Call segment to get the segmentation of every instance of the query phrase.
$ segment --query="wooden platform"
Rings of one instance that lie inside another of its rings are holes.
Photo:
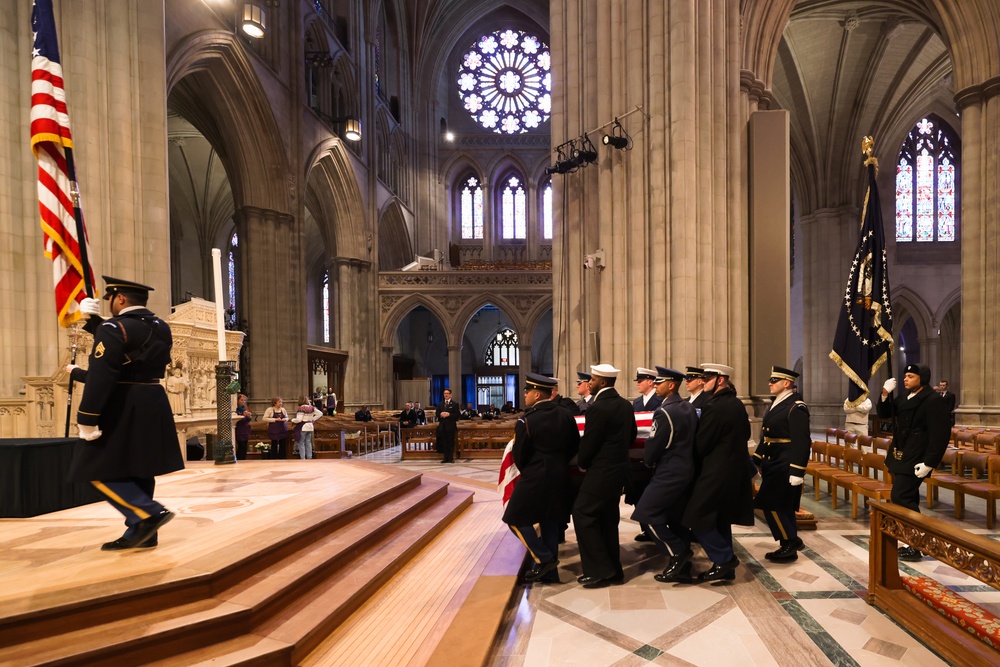
[[[428,572],[440,572],[454,581],[445,605],[427,617],[434,632],[422,635],[423,659],[416,663],[387,653],[380,664],[427,664],[438,642],[463,615],[457,612],[487,588],[498,618],[513,588],[523,552],[508,542],[495,497],[473,506],[473,490],[411,472],[360,461],[246,461],[234,466],[195,465],[159,480],[157,495],[178,517],[161,531],[158,548],[104,553],[99,546],[121,534],[121,517],[104,502],[35,518],[0,521],[0,665],[225,665],[376,664],[371,659],[326,661],[326,652],[361,622],[351,619],[389,582],[388,590],[400,587],[418,563]],[[480,583],[492,563],[501,563],[506,576]],[[417,578],[444,595],[450,590],[425,573]],[[411,592],[406,604],[419,610],[425,603]],[[474,566],[452,570],[457,558]],[[373,650],[353,639],[354,649]],[[444,531],[457,520],[462,530]]]

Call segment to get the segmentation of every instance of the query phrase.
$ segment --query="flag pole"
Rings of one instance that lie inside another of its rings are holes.
[[[88,298],[93,298],[94,292],[88,256],[88,245],[80,200],[79,186],[76,179],[75,164],[72,148],[65,147],[65,154],[74,210],[74,217],[82,267],[85,291]],[[71,373],[68,386],[64,437],[68,438],[72,414],[72,402],[75,382]],[[80,323],[76,321],[71,328],[70,336],[71,340],[71,365],[75,365],[79,347]]]

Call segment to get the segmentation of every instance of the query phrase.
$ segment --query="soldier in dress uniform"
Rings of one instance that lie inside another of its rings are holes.
[[[577,391],[579,398],[576,403],[579,413],[582,414],[589,408],[593,400],[590,390],[589,384],[591,377],[590,373],[577,372]]]
[[[580,415],[580,412],[577,403],[568,397],[560,395],[558,384],[561,381],[557,378],[553,378],[557,384],[553,387],[551,400],[574,416]]]
[[[687,366],[685,376],[685,387],[689,394],[688,400],[699,413],[707,403],[711,395],[710,392],[704,391],[705,381],[705,377],[702,368],[697,366]]]
[[[661,400],[657,394],[654,387],[654,381],[656,377],[656,371],[652,369],[641,367],[636,368],[635,380],[639,396],[633,400],[633,406],[634,412],[649,412],[654,410],[659,407]]]
[[[584,478],[575,502],[572,515],[580,551],[583,575],[577,579],[586,588],[597,588],[624,583],[624,574],[621,563],[619,536],[620,513],[619,508],[621,494],[628,479],[629,461],[629,449],[637,434],[634,413],[629,402],[618,394],[614,387],[619,371],[608,363],[591,367],[591,391],[596,394],[594,402],[585,414],[585,430],[580,442],[578,458],[579,467],[584,471]]]
[[[572,416],[551,400],[556,379],[528,372],[524,389],[526,412],[516,421],[513,451],[513,461],[521,473],[504,513],[503,520],[525,545],[534,562],[534,566],[524,577],[529,582],[558,583],[557,565],[559,537],[565,516],[566,489],[569,479],[568,460],[577,454],[580,437],[576,423]],[[534,524],[539,524],[540,534],[536,533]]]
[[[681,372],[657,365],[656,392],[663,402],[654,413],[650,434],[645,443],[643,463],[655,472],[635,508],[632,518],[646,524],[655,544],[669,560],[663,572],[654,576],[658,582],[690,582],[691,556],[689,533],[680,523],[693,479],[694,471],[693,447],[698,418],[692,405],[676,393],[685,376]]]
[[[811,447],[811,437],[808,407],[793,387],[798,375],[793,370],[773,365],[768,382],[773,401],[763,418],[761,440],[752,457],[761,472],[761,484],[753,505],[762,510],[774,539],[779,542],[780,548],[765,555],[767,559],[776,562],[790,562],[797,559],[797,552],[805,546],[798,536],[795,514],[799,508],[803,481]]]
[[[175,515],[153,499],[156,476],[183,469],[184,463],[178,446],[176,428],[166,392],[160,382],[170,361],[172,338],[169,326],[145,307],[151,287],[130,281],[103,276],[106,286],[104,299],[109,301],[113,317],[105,322],[100,316],[100,300],[84,299],[80,309],[90,316],[84,328],[95,337],[87,371],[72,365],[67,367],[74,380],[85,384],[77,415],[81,443],[75,449],[69,475],[70,481],[91,482],[125,518],[126,530],[121,537],[102,546],[107,551],[153,547],[158,544],[158,530]]]
[[[947,448],[950,437],[950,415],[944,399],[930,388],[930,370],[927,366],[911,364],[906,367],[903,382],[907,394],[894,398],[890,396],[896,388],[896,378],[889,378],[883,386],[881,397],[876,406],[878,416],[883,419],[894,418],[895,422],[892,442],[885,459],[886,467],[893,477],[890,501],[919,513],[919,491],[921,483],[939,464]],[[919,561],[923,554],[911,545],[898,550],[899,560]]]

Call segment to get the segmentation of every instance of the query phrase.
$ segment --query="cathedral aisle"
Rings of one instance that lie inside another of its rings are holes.
[[[806,546],[795,563],[777,564],[763,559],[775,546],[764,523],[734,531],[741,563],[736,581],[729,585],[663,585],[652,579],[666,564],[651,546],[632,541],[639,527],[628,518],[632,507],[622,504],[620,532],[627,583],[622,586],[587,591],[574,580],[582,571],[572,526],[560,553],[560,584],[524,586],[507,612],[504,630],[493,643],[493,667],[577,665],[629,667],[643,665],[844,665],[875,666],[947,665],[920,641],[867,603],[869,527],[867,517],[851,520],[849,505],[834,512],[825,493],[814,502],[809,485],[802,506],[816,515],[820,530],[801,533]],[[919,563],[902,563],[902,574],[931,577],[995,613],[1000,613],[1000,592],[928,557]],[[497,462],[459,461],[452,466],[433,463],[396,463],[420,472],[467,476],[482,480],[496,476]],[[1000,535],[984,530],[983,507],[971,506],[962,527],[998,539]],[[949,517],[951,499],[944,496],[931,516]],[[708,568],[703,552],[696,548],[695,570]]]

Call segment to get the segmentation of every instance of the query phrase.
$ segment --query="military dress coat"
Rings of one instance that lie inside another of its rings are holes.
[[[503,521],[509,525],[522,526],[548,521],[564,521],[566,517],[566,490],[569,480],[568,461],[577,454],[580,437],[575,419],[555,402],[546,400],[535,403],[516,422],[512,456],[520,474],[503,515]]]
[[[634,412],[650,412],[656,410],[660,405],[662,400],[661,397],[654,392],[647,402],[644,403],[644,397],[640,396],[633,400],[633,408]]]
[[[628,479],[629,461],[629,450],[637,435],[634,413],[630,403],[612,387],[601,391],[585,414],[585,429],[579,445],[578,466],[586,471],[577,499],[578,504],[582,496],[605,499],[619,498]]]
[[[727,387],[712,394],[701,415],[695,437],[695,482],[683,516],[682,525],[695,530],[713,529],[722,524],[753,525],[752,470],[748,448],[751,430],[748,416],[744,404],[739,400],[734,387]]]
[[[789,476],[803,477],[811,449],[811,438],[808,406],[803,402],[800,394],[793,393],[771,407],[763,417],[761,442],[757,446],[753,455],[754,462],[760,468],[762,481],[754,502],[755,507],[766,510],[799,510],[801,496],[801,486],[790,486]]]
[[[457,424],[460,412],[460,407],[457,402],[453,400],[443,401],[436,406],[436,415],[438,415],[438,424],[435,431],[436,437],[436,451],[442,454],[445,450],[444,441],[450,441],[454,447],[457,434]],[[446,418],[439,417],[442,412],[447,412],[451,415]]]
[[[906,394],[877,401],[877,413],[880,418],[895,418],[892,442],[886,456],[885,463],[890,473],[914,475],[914,466],[923,463],[933,468],[939,464],[947,448],[950,437],[950,416],[946,402],[940,395],[924,386],[916,396],[908,399]]]
[[[80,425],[97,426],[103,434],[94,441],[80,441],[76,446],[69,474],[70,481],[105,481],[130,477],[149,478],[183,469],[184,464],[178,444],[176,428],[166,392],[160,381],[170,360],[172,338],[169,326],[147,309],[139,308],[104,321],[92,316],[86,327],[95,337],[88,370],[74,369],[73,379],[85,383],[76,419]]]
[[[631,518],[642,523],[654,525],[664,525],[680,522],[694,476],[694,439],[698,424],[698,419],[695,409],[689,402],[674,393],[663,401],[654,414],[650,434],[645,443],[643,463],[653,471],[652,478],[639,499]]]

